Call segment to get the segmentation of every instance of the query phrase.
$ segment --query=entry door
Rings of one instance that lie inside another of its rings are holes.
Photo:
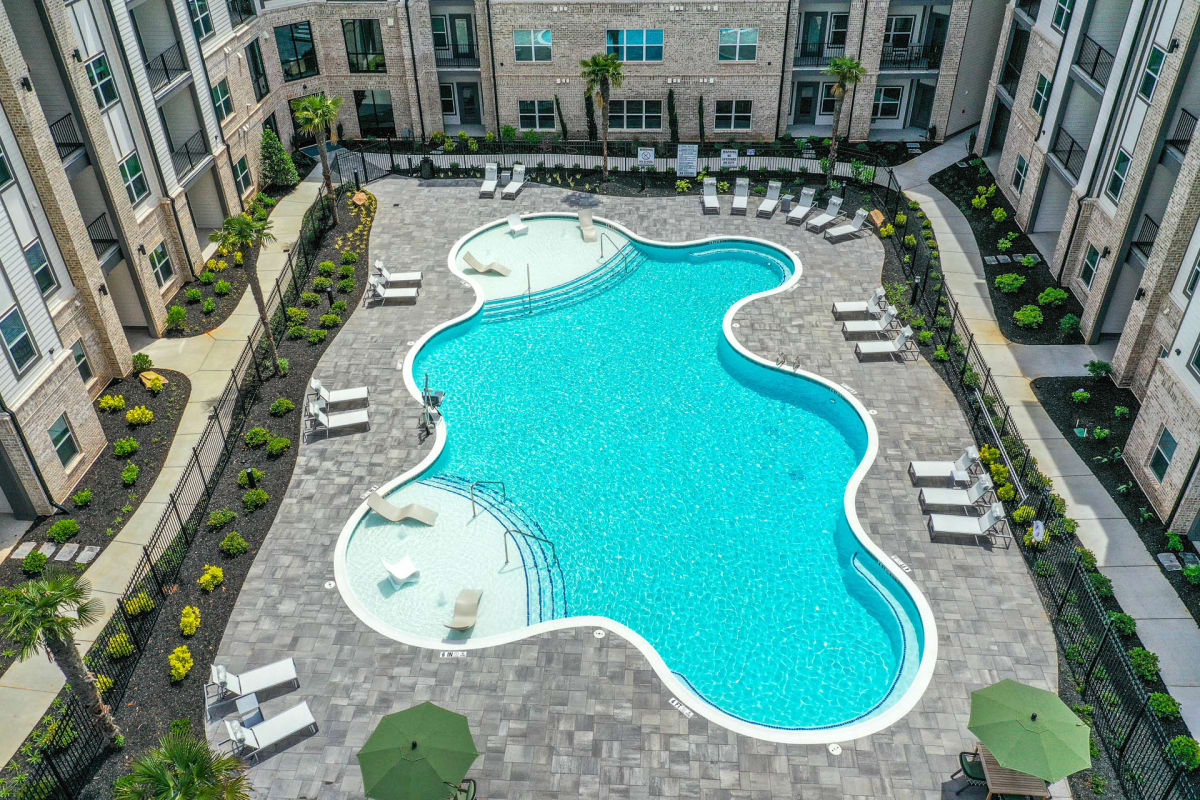
[[[931,113],[935,90],[933,85],[918,81],[914,87],[910,125],[922,129],[928,129],[931,119]]]
[[[477,125],[482,123],[479,93],[479,85],[475,83],[457,83],[459,122],[463,125]]]
[[[806,12],[802,21],[801,34],[801,56],[812,58],[820,58],[823,54],[827,16],[827,12]]]
[[[819,90],[819,84],[808,82],[796,82],[795,87],[793,124],[814,124],[817,107],[817,97]]]
[[[475,50],[474,33],[471,15],[450,14],[449,17],[451,38],[454,57],[475,57]]]

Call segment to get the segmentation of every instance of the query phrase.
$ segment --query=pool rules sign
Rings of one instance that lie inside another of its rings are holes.
[[[679,144],[677,147],[677,157],[676,172],[679,177],[697,177],[698,145],[694,144]]]

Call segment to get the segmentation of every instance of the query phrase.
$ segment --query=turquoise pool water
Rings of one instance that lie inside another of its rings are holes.
[[[919,617],[908,595],[860,544],[850,529],[843,508],[846,485],[868,448],[866,427],[850,402],[819,382],[752,363],[726,343],[721,320],[733,302],[786,281],[791,261],[774,248],[744,241],[686,247],[637,246],[641,263],[629,275],[582,301],[503,321],[485,321],[487,311],[436,335],[417,354],[413,377],[443,392],[449,441],[439,458],[422,476],[451,475],[473,480],[504,479],[510,501],[524,509],[556,544],[570,615],[604,615],[635,629],[696,693],[726,713],[753,722],[787,729],[838,726],[878,712],[902,693],[919,661]]]

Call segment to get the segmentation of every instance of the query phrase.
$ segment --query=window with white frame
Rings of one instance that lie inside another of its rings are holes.
[[[187,5],[193,28],[198,39],[203,39],[213,33],[213,26],[207,0],[187,0]]]
[[[897,15],[886,18],[883,46],[890,48],[908,48],[912,43],[916,17],[905,15]]]
[[[234,163],[233,174],[239,195],[244,195],[250,187],[252,183],[252,178],[249,170],[246,156],[244,156]]]
[[[75,342],[71,349],[76,366],[81,378],[85,385],[91,381],[94,375],[84,347],[81,338]]]
[[[1200,284],[1200,256],[1196,259],[1183,287],[1183,292],[1185,296],[1190,297],[1194,294],[1198,284]]]
[[[1014,190],[1019,194],[1023,191],[1027,176],[1028,162],[1022,155],[1018,155],[1012,176],[1011,184]]]
[[[456,103],[455,88],[453,84],[439,84],[441,108],[443,115],[451,116],[456,115]]]
[[[1166,472],[1170,465],[1177,447],[1177,443],[1174,437],[1168,429],[1164,427],[1161,432],[1149,462],[1149,466],[1159,482],[1163,480]]]
[[[1142,76],[1139,86],[1139,96],[1147,102],[1151,102],[1165,59],[1166,52],[1157,46],[1152,45]]]
[[[552,33],[550,29],[523,29],[513,31],[516,62],[548,62],[552,60]]]
[[[553,130],[555,126],[553,100],[518,100],[519,124],[521,129],[542,130]]]
[[[134,205],[149,194],[148,184],[138,154],[134,151],[122,160],[119,165],[120,173],[130,201]]]
[[[609,128],[616,130],[659,130],[662,126],[662,100],[611,100],[609,106]]]
[[[899,119],[903,96],[903,86],[878,86],[875,90],[872,112],[872,120]]]
[[[718,61],[753,61],[757,60],[758,28],[724,28],[719,30],[718,49]]]
[[[105,54],[102,53],[85,64],[85,70],[97,102],[101,110],[105,109],[117,102],[119,98],[114,78]]]
[[[1075,3],[1075,0],[1056,0],[1055,8],[1052,19],[1052,26],[1060,32],[1065,32],[1069,25]]]
[[[212,97],[214,106],[218,121],[223,121],[233,113],[233,104],[227,79],[223,79],[215,85],[211,87]]]
[[[623,62],[661,61],[663,57],[664,33],[663,29],[608,29],[606,35],[607,53],[616,55]]]
[[[1080,271],[1079,277],[1084,286],[1090,289],[1093,280],[1095,275],[1100,257],[1100,253],[1094,246],[1089,243],[1087,247]]]
[[[830,17],[828,37],[828,45],[836,47],[844,47],[846,43],[848,27],[848,21],[849,15],[846,13],[832,13]]]
[[[48,430],[49,437],[63,466],[68,466],[78,455],[80,451],[69,424],[66,414],[64,412]]]
[[[1044,116],[1049,100],[1052,85],[1051,81],[1042,74],[1038,72],[1035,88],[1032,99],[1031,104],[1032,109],[1040,116]]]
[[[165,242],[158,245],[149,255],[148,259],[157,284],[160,287],[164,286],[173,276],[174,272],[169,255],[165,246]]]
[[[747,130],[751,129],[752,109],[752,100],[718,100],[715,104],[715,118],[714,127],[718,130]]]
[[[0,319],[0,336],[3,340],[6,352],[16,373],[20,376],[33,362],[37,356],[37,352],[19,308],[15,306]]]
[[[450,45],[449,39],[447,17],[442,15],[436,15],[431,17],[431,25],[433,45],[435,49],[442,50],[449,49]]]
[[[830,82],[828,83],[822,83],[819,108],[819,114],[824,115],[833,115],[836,104],[836,98],[834,94],[835,83]]]
[[[1106,188],[1106,193],[1114,202],[1119,200],[1127,175],[1131,161],[1131,156],[1123,149],[1119,149],[1112,168]]]
[[[35,239],[32,243],[24,248],[25,257],[41,293],[44,297],[53,292],[58,285],[52,269],[40,240]]]

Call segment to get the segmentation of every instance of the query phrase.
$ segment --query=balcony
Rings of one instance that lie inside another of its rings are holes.
[[[454,47],[449,49],[435,51],[436,64],[437,68],[455,69],[462,68],[480,68],[480,60],[478,52],[473,48]]]
[[[94,249],[95,254],[99,259],[112,248],[118,246],[118,241],[110,226],[106,213],[102,213],[95,219],[85,226]]]
[[[825,67],[832,58],[845,56],[845,44],[832,45],[821,42],[802,42],[797,45],[793,62],[793,67]]]
[[[881,54],[880,67],[886,69],[915,70],[935,70],[939,68],[943,50],[943,46],[936,44],[927,44],[904,47],[884,47]]]
[[[84,147],[82,139],[75,125],[72,115],[69,113],[48,125],[61,159],[65,160],[74,153]]]
[[[234,28],[239,26],[248,20],[256,16],[257,12],[253,0],[227,0],[226,4],[231,23]]]
[[[1016,9],[1022,12],[1032,20],[1036,20],[1040,10],[1041,0],[1017,0],[1016,5]]]
[[[1005,63],[1001,76],[999,86],[1007,93],[1010,98],[1015,98],[1017,88],[1020,78],[1020,68],[1012,63]]]
[[[1059,127],[1056,131],[1052,146],[1050,151],[1073,177],[1078,180],[1086,156],[1087,148],[1080,145],[1064,128]]]
[[[1147,214],[1143,216],[1142,221],[1132,241],[1132,245],[1144,258],[1149,259],[1150,254],[1156,239],[1159,228],[1159,224]]]
[[[161,88],[188,71],[187,64],[179,43],[175,43],[161,53],[145,62],[145,66],[152,90],[157,91]]]
[[[198,131],[180,145],[171,151],[172,160],[177,178],[181,179],[198,166],[209,155],[203,131]]]
[[[1180,109],[1179,116],[1173,131],[1166,140],[1166,144],[1186,154],[1190,143],[1194,135],[1197,122],[1197,118],[1185,109]]]
[[[1106,85],[1111,73],[1115,58],[1113,54],[1107,50],[1094,40],[1085,35],[1082,39],[1082,43],[1075,64],[1086,74],[1102,87]]]

